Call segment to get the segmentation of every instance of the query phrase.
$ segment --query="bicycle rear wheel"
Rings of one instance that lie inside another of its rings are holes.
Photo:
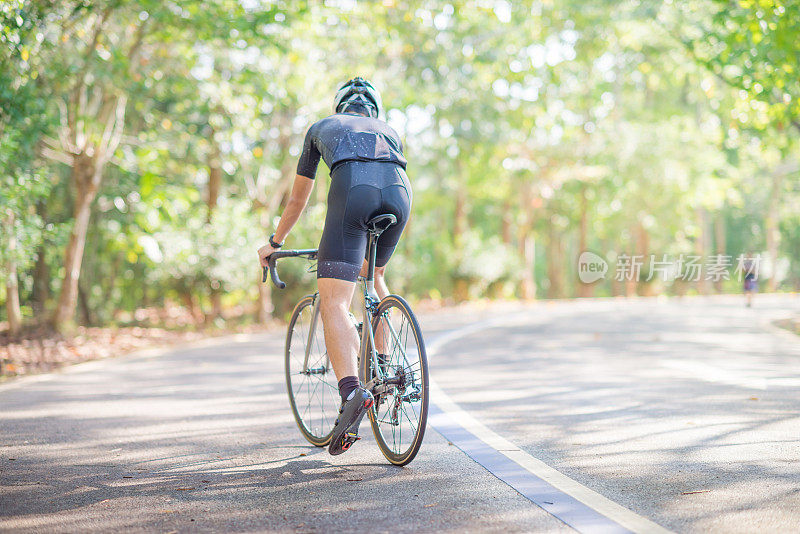
[[[340,400],[336,378],[326,352],[321,317],[317,318],[316,325],[312,325],[315,296],[310,295],[303,298],[295,307],[288,328],[285,347],[285,369],[287,390],[293,415],[302,434],[312,444],[321,447],[329,443],[338,411]],[[307,365],[303,366],[306,359],[306,348],[309,344]],[[309,332],[314,329],[310,338]]]
[[[416,318],[405,300],[397,295],[389,295],[381,301],[372,323],[375,343],[381,356],[375,363],[368,346],[361,358],[361,371],[364,382],[374,381],[373,391],[375,403],[369,414],[373,433],[382,453],[394,465],[405,465],[412,461],[418,452],[422,442],[426,426],[429,400],[429,382],[427,360],[422,333]]]

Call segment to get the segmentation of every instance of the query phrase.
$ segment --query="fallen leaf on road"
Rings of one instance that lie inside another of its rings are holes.
[[[200,482],[205,483],[210,483],[210,481],[208,480],[203,480]]]
[[[432,507],[437,505],[439,503],[430,503],[432,504],[427,504],[423,506],[425,507]]]
[[[708,489],[707,489],[705,490],[688,491],[680,493],[683,495],[697,494],[702,493],[709,492],[712,490]]]
[[[179,491],[186,491],[193,490],[196,488],[192,487],[183,487],[181,488],[175,488]]]
[[[9,461],[14,461],[17,459],[13,458],[8,458]]]
[[[174,510],[161,510],[158,512],[163,513],[174,513]]]
[[[299,456],[307,456],[307,454],[305,453],[300,453]]]
[[[134,477],[132,476],[124,476],[121,478],[125,478],[130,479]]]
[[[759,400],[758,397],[752,396],[748,400],[755,401]]]
[[[350,481],[361,481],[364,479],[362,478],[348,478],[345,480]]]

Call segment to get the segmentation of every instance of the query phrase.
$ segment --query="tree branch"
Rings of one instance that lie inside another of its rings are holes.
[[[125,113],[127,102],[127,96],[122,95],[117,98],[114,114],[108,117],[101,141],[98,147],[98,167],[102,167],[112,156],[119,144],[124,126]]]
[[[85,51],[82,66],[76,77],[76,80],[71,92],[68,124],[70,125],[70,131],[75,137],[74,145],[76,150],[85,150],[85,132],[81,133],[77,130],[82,129],[80,117],[84,108],[80,105],[85,96],[85,84],[88,74],[91,57],[95,52],[100,36],[111,13],[113,8],[110,4],[98,17],[91,40]]]
[[[141,50],[145,34],[145,29],[148,23],[149,19],[147,19],[140,24],[137,29],[134,40],[128,53],[129,63],[129,74],[131,69],[135,63]]]
[[[85,51],[83,65],[77,76],[73,93],[85,84],[85,79],[88,73],[90,60],[96,49],[100,36],[113,9],[113,8],[110,4],[101,14],[97,23],[90,43]]]
[[[71,132],[74,132],[74,118],[70,113],[64,100],[60,98],[55,98],[60,112],[60,126],[57,131],[62,148],[65,152],[75,153],[77,152],[77,148],[71,141],[69,136]]]
[[[59,150],[55,150],[48,146],[43,144],[40,151],[41,155],[51,160],[58,162],[63,163],[71,167],[74,165],[74,158],[69,154]]]

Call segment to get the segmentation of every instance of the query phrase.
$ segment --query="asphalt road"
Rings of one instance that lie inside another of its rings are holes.
[[[296,429],[284,393],[281,332],[267,334],[216,340],[185,348],[78,365],[60,373],[0,385],[0,531],[29,532],[143,531],[147,532],[236,531],[315,532],[360,529],[378,532],[552,532],[573,531],[563,521],[534,504],[430,427],[420,455],[406,468],[388,465],[369,435],[339,458],[305,443]],[[788,296],[761,296],[749,310],[740,298],[600,300],[470,308],[422,316],[426,337],[437,349],[431,357],[431,374],[451,406],[455,405],[525,454],[638,515],[675,532],[792,531],[800,522],[800,339],[769,326],[770,321],[800,311],[800,298]]]

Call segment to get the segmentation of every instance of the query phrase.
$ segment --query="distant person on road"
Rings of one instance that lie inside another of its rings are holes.
[[[270,236],[269,243],[258,250],[261,266],[266,266],[270,255],[281,247],[306,206],[311,193],[319,160],[323,159],[330,169],[331,185],[328,194],[326,220],[319,245],[317,275],[324,334],[327,352],[337,378],[342,403],[329,446],[329,454],[336,455],[346,451],[358,438],[358,427],[365,413],[374,403],[371,393],[360,384],[357,374],[358,335],[348,312],[358,275],[366,275],[367,221],[380,214],[394,214],[398,222],[382,233],[377,242],[375,286],[380,299],[389,294],[384,278],[386,266],[397,244],[410,214],[412,190],[405,172],[406,162],[399,134],[380,118],[382,103],[378,91],[365,79],[356,77],[341,86],[334,99],[334,114],[313,124],[306,135],[292,191],[275,233]]]
[[[754,262],[752,253],[748,255],[745,259],[744,257],[743,266],[744,277],[743,282],[743,288],[746,298],[746,307],[752,307],[753,295],[758,291],[757,270],[757,264]]]

